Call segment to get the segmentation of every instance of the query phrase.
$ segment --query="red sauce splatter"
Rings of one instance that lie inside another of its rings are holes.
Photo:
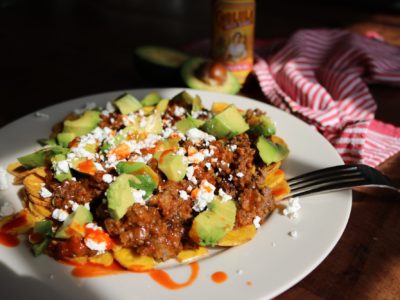
[[[25,214],[21,214],[9,221],[1,227],[1,230],[5,232],[9,232],[22,226],[27,224],[27,219]]]
[[[0,230],[0,244],[7,247],[15,247],[19,244],[19,240],[16,236]]]
[[[169,275],[169,274],[162,270],[153,270],[149,271],[149,274],[153,280],[154,280],[159,284],[166,288],[174,290],[176,289],[180,289],[188,286],[192,284],[196,279],[198,275],[199,271],[199,263],[195,262],[189,265],[191,268],[191,275],[187,281],[183,283],[178,283],[173,280]]]
[[[88,159],[78,164],[78,170],[84,173],[91,174],[89,175],[94,175],[96,172],[96,168],[93,162],[93,161]]]
[[[214,273],[211,276],[211,278],[214,282],[219,284],[225,282],[228,278],[227,274],[225,272],[219,271]]]
[[[285,188],[277,188],[272,190],[272,195],[275,197],[286,194],[287,193],[287,189]]]
[[[77,264],[71,272],[73,276],[82,278],[93,277],[105,276],[119,274],[127,271],[124,269],[118,264],[114,262],[114,263],[109,266],[104,266],[96,264],[91,263],[81,264]],[[72,263],[66,262],[70,264]]]

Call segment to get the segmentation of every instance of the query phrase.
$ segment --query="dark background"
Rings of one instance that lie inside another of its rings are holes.
[[[156,44],[179,47],[200,39],[209,38],[211,29],[211,1],[163,0],[0,0],[0,98],[2,103],[8,103],[7,110],[3,109],[0,113],[0,126],[28,113],[51,104],[86,95],[113,90],[143,87],[152,85],[143,81],[132,65],[132,54],[135,47],[144,44]],[[296,30],[302,28],[329,27],[349,27],[362,22],[376,23],[376,19],[383,16],[390,21],[385,21],[385,26],[392,26],[393,21],[390,16],[397,14],[396,1],[308,1],[286,0],[278,1],[262,0],[257,2],[256,37],[260,39],[266,39],[287,37]]]

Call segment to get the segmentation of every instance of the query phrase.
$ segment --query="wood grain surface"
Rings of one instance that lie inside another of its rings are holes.
[[[121,0],[117,1],[105,0],[46,0],[40,1],[18,0],[0,0],[0,97],[3,107],[0,111],[0,127],[26,114],[55,103],[86,95],[120,89],[130,89],[150,86],[132,66],[132,54],[135,47],[148,43],[178,47],[197,40],[209,37],[211,28],[211,1],[157,0]],[[400,299],[400,199],[398,195],[386,194],[379,190],[360,189],[353,192],[354,200],[348,225],[341,239],[330,255],[309,275],[289,290],[281,295],[277,299]],[[361,1],[342,1],[338,2],[281,0],[283,1],[257,1],[256,37],[260,39],[287,37],[300,28],[348,28],[361,33],[374,29],[390,43],[400,44],[400,17],[389,7],[394,1],[368,1],[368,6]],[[371,86],[371,90],[378,103],[377,119],[400,126],[400,87]],[[378,167],[400,187],[400,153]],[[245,89],[244,93],[263,101],[259,88],[253,83]]]

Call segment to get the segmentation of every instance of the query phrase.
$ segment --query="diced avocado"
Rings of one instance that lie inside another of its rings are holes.
[[[68,148],[69,145],[72,140],[76,137],[75,133],[71,132],[62,132],[58,134],[57,135],[57,141],[59,145],[63,147]]]
[[[161,114],[158,112],[156,112],[151,115],[147,117],[145,117],[146,119],[146,124],[144,128],[141,128],[141,126],[139,131],[144,131],[148,133],[157,134],[161,134],[163,129],[162,124]]]
[[[198,128],[202,126],[205,122],[205,121],[198,119],[196,119],[190,116],[187,117],[177,122],[175,125],[178,130],[179,131],[185,134],[189,129],[194,128]]]
[[[217,137],[218,138],[226,137],[230,138],[234,136],[245,132],[249,129],[249,125],[245,121],[234,105],[230,105],[224,110],[220,113],[216,115],[210,120],[207,121],[203,126],[204,130],[208,133]]]
[[[207,206],[207,210],[202,212],[195,217],[191,228],[189,234],[192,240],[202,246],[214,246],[228,233],[233,229],[236,215],[236,206],[234,200],[222,201],[217,195]]]
[[[178,138],[174,138],[170,137],[167,139],[165,139],[158,141],[156,147],[155,152],[153,157],[158,160],[159,160],[161,155],[164,153],[167,153],[164,151],[170,150],[169,152],[175,151],[178,150],[179,146],[179,143],[180,139]]]
[[[127,93],[126,93],[118,97],[114,102],[115,106],[118,108],[121,113],[121,114],[126,115],[132,112],[134,112],[142,108],[142,105],[139,100],[138,100],[133,96]]]
[[[72,160],[71,164],[72,169],[73,169],[78,172],[85,174],[94,175],[96,172],[96,167],[93,161],[93,160],[85,158],[86,157],[80,157]]]
[[[276,127],[272,119],[265,115],[261,115],[259,118],[259,122],[258,122],[254,125],[251,126],[249,131],[258,135],[262,135],[267,137],[272,135],[276,133]]]
[[[55,170],[54,177],[57,180],[61,182],[65,181],[66,180],[70,180],[72,177],[69,167],[67,172],[60,172],[57,167],[58,162],[63,161],[66,159],[66,155],[62,154],[57,154],[51,158],[52,166],[53,164],[53,169]]]
[[[53,235],[52,227],[53,223],[49,220],[44,220],[39,222],[38,222],[34,225],[33,230],[33,234],[38,235],[44,240],[41,241],[33,244],[32,246],[32,250],[35,256],[39,256],[40,255],[45,251],[48,246],[50,242],[50,237],[54,236]]]
[[[59,146],[50,146],[39,150],[35,152],[18,158],[18,160],[25,168],[30,169],[37,167],[49,165],[51,157],[58,154],[67,154],[70,150]]]
[[[135,176],[135,179],[130,180],[130,186],[136,189],[143,190],[146,192],[144,198],[148,198],[153,192],[156,187],[157,189],[159,182],[159,177],[156,172],[155,172],[148,166],[144,163],[140,162],[121,162],[117,164],[116,169],[119,174],[123,174],[125,173],[130,174]]]
[[[188,87],[195,89],[205,90],[224,93],[235,94],[240,90],[241,86],[237,78],[231,72],[227,71],[226,77],[221,84],[209,84],[197,77],[198,71],[203,64],[207,62],[204,58],[195,57],[186,61],[183,65],[181,71],[181,75],[184,81]]]
[[[171,100],[167,99],[163,99],[156,105],[156,109],[154,109],[162,115],[164,114],[168,107],[169,101]]]
[[[155,109],[155,106],[144,106],[142,109],[144,113],[145,116],[147,116],[153,113]]]
[[[64,123],[64,127],[63,132],[66,133],[73,133],[77,136],[81,136],[87,134],[95,128],[96,128],[101,119],[100,118],[100,113],[97,111],[86,111],[81,117],[75,120],[65,120]]]
[[[55,235],[56,238],[66,239],[70,237],[75,234],[84,235],[84,225],[93,221],[93,217],[90,211],[86,207],[79,205],[77,209],[71,214],[67,218],[62,225],[57,231]]]
[[[44,238],[42,242],[35,244],[32,245],[32,250],[35,257],[36,255],[36,257],[42,254],[47,248],[51,240],[51,239],[47,237],[45,238]]]
[[[171,100],[171,102],[183,107],[189,110],[196,111],[198,111],[202,109],[201,98],[197,95],[193,98],[188,92],[184,91],[174,96]]]
[[[54,146],[58,145],[56,139],[52,138],[48,139],[39,139],[38,142],[41,146]]]
[[[157,92],[151,92],[145,96],[141,101],[142,106],[153,106],[158,104],[161,100],[162,99],[159,93]]]
[[[167,177],[170,180],[177,182],[181,181],[185,177],[187,166],[188,168],[188,162],[185,156],[176,154],[169,150],[165,150],[160,156],[158,162],[158,167]]]
[[[256,146],[258,150],[260,156],[263,161],[268,165],[274,162],[278,162],[281,161],[286,158],[289,152],[288,148],[280,144],[275,143],[269,140],[263,136],[260,136],[257,141]]]
[[[111,183],[106,193],[108,209],[112,218],[118,220],[122,218],[126,213],[129,207],[134,204],[134,200],[131,189],[130,182],[136,179],[134,175],[128,174],[120,174],[113,183]]]
[[[34,233],[37,233],[42,234],[46,236],[51,236],[52,234],[52,225],[53,225],[52,221],[48,220],[43,220],[36,223],[35,224],[33,230]]]

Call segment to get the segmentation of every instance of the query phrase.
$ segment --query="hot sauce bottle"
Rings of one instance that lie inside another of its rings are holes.
[[[213,31],[211,49],[211,55],[214,60],[222,63],[230,71],[236,76],[241,84],[245,82],[247,76],[251,71],[253,67],[254,32],[255,18],[255,0],[213,0]]]

